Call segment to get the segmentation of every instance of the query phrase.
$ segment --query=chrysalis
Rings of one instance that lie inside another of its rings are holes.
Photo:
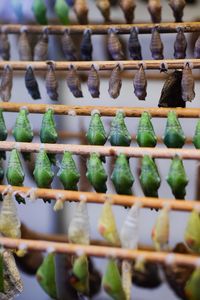
[[[89,294],[89,269],[88,260],[87,256],[83,254],[83,255],[80,256],[76,258],[73,264],[72,273],[70,276],[69,281],[71,284],[76,290],[77,291],[82,294],[87,295]]]
[[[19,56],[20,60],[25,61],[32,61],[32,51],[27,34],[27,31],[23,29],[20,34],[19,40],[18,43]]]
[[[96,0],[96,5],[97,7],[100,11],[105,21],[106,22],[110,22],[110,1],[108,0]]]
[[[20,159],[18,151],[15,149],[13,149],[10,154],[8,165],[6,173],[7,180],[10,185],[17,186],[22,186],[23,184],[24,178],[25,176]]]
[[[190,214],[189,217],[185,231],[184,235],[184,239],[186,244],[189,248],[189,249],[193,251],[193,252],[200,253],[200,215],[198,210],[194,209]]]
[[[57,101],[58,99],[58,94],[57,90],[58,88],[58,84],[55,72],[55,67],[51,62],[48,66],[48,68],[46,76],[46,87],[47,93],[50,99],[54,101]]]
[[[75,13],[79,24],[85,25],[83,24],[88,24],[88,8],[87,1],[85,0],[75,0],[74,7],[73,5],[74,11]]]
[[[34,48],[34,61],[45,61],[47,60],[48,52],[48,34],[46,29],[41,36],[40,35],[39,39]]]
[[[128,42],[128,48],[130,53],[130,57],[134,60],[142,60],[141,47],[138,37],[138,34],[136,28],[133,27],[130,32],[130,34]]]
[[[169,148],[182,148],[185,142],[185,136],[180,123],[174,111],[170,111],[168,114],[166,127],[163,140],[165,145]]]
[[[109,53],[111,56],[113,60],[122,60],[124,59],[124,55],[121,43],[117,35],[117,33],[115,29],[112,28],[108,30],[108,49]]]
[[[86,175],[91,184],[97,193],[105,193],[107,190],[106,182],[107,180],[107,175],[104,168],[101,160],[99,154],[95,153],[91,153],[91,154],[87,162],[87,171]]]
[[[128,249],[133,249],[133,250],[138,248],[139,228],[139,221],[140,205],[139,203],[135,203],[131,208],[129,211],[127,216],[122,226],[120,233],[120,239],[122,247]]]
[[[91,30],[89,29],[88,29],[84,30],[84,31],[81,43],[80,48],[81,59],[84,61],[91,61],[92,59],[92,55],[93,49],[91,37]]]
[[[139,68],[140,69],[136,71],[135,76],[133,82],[134,88],[134,92],[138,99],[141,100],[145,100],[147,93],[146,91],[147,87],[147,82],[145,73],[143,65],[141,64]]]
[[[52,144],[56,143],[58,138],[58,134],[56,128],[56,124],[54,118],[54,112],[52,109],[48,109],[46,113],[43,116],[42,123],[40,131],[40,139],[41,143],[52,143]],[[48,156],[51,162],[55,164],[55,154],[51,153],[48,153]]]
[[[187,64],[185,65],[183,71],[181,84],[182,88],[182,97],[184,101],[190,101],[194,100],[195,96],[194,86],[195,84],[191,69],[189,63],[185,63]]]
[[[194,54],[194,58],[200,58],[200,36],[199,36],[195,43]]]
[[[106,143],[107,137],[103,124],[101,118],[100,114],[98,111],[94,111],[94,113],[92,114],[88,130],[86,134],[86,137],[90,145],[103,145]]]
[[[119,64],[112,70],[112,72],[109,81],[109,88],[108,90],[110,97],[114,99],[118,97],[119,96],[122,84],[121,75],[121,68]]]
[[[68,238],[70,243],[74,243],[78,244],[89,245],[90,243],[90,229],[89,218],[88,213],[87,204],[84,200],[77,204],[75,213],[69,225],[68,232]]]
[[[129,133],[125,123],[124,120],[125,117],[123,112],[122,111],[118,111],[116,114],[115,118],[112,120],[111,124],[111,128],[110,133],[108,138],[112,146],[130,146],[131,141],[131,137],[130,133]]]
[[[116,225],[115,218],[115,217],[112,210],[112,206],[109,200],[106,200],[103,205],[102,211],[100,217],[98,221],[98,230],[102,237],[112,245],[115,246],[120,246],[120,240]]]
[[[200,120],[198,120],[195,131],[195,134],[193,138],[193,143],[196,149],[200,149]]]
[[[34,100],[41,99],[41,97],[38,84],[34,74],[33,68],[30,66],[28,66],[28,67],[25,74],[25,85],[30,95]]]
[[[63,52],[66,59],[66,60],[71,61],[76,61],[77,59],[77,57],[76,48],[69,32],[67,31],[69,30],[65,30],[64,34],[62,35],[61,42]]]
[[[145,196],[150,197],[158,197],[158,190],[160,186],[161,182],[161,179],[156,165],[154,161],[150,156],[146,155],[143,156],[141,169],[140,180],[141,186]]]
[[[0,296],[2,292],[4,295],[5,291],[4,276],[4,272],[3,257],[3,253],[1,250],[0,255]]]
[[[162,283],[162,281],[159,274],[160,274],[160,271],[157,264],[155,263],[147,262],[143,261],[143,268],[141,269],[137,268],[136,269],[134,265],[133,274],[132,280],[133,284],[139,287],[151,289],[159,287]]]
[[[171,163],[170,168],[168,175],[166,179],[171,188],[173,194],[176,199],[184,199],[185,197],[186,192],[185,187],[186,187],[188,183],[188,179],[186,175],[183,163],[181,159],[176,155],[173,159]]]
[[[97,71],[97,70],[94,65],[92,65],[88,75],[88,82],[87,80],[88,89],[90,93],[93,98],[98,98],[100,94],[99,88],[100,86],[100,82],[99,75]]]
[[[131,296],[132,282],[132,262],[131,262],[127,260],[123,260],[122,263],[122,284],[125,295],[125,299],[127,300],[131,300]]]
[[[161,0],[149,0],[148,3],[148,10],[151,16],[151,19],[153,23],[160,23],[161,21],[161,13],[162,7],[160,1]]]
[[[155,147],[157,143],[157,138],[155,134],[153,126],[151,122],[151,117],[149,113],[147,112],[143,112],[140,119],[137,131],[136,139],[139,146],[142,147]]]
[[[78,189],[77,185],[80,178],[80,175],[78,171],[75,163],[73,159],[72,154],[71,152],[64,152],[62,160],[59,171],[57,174],[64,187],[64,189],[69,190],[76,190]]]
[[[124,194],[131,195],[132,193],[132,186],[134,182],[134,178],[131,171],[128,158],[124,155],[126,154],[120,154],[117,158],[115,162],[114,169],[111,176],[111,179],[115,187],[117,193],[120,194]]]
[[[67,79],[67,83],[68,87],[73,95],[77,98],[83,97],[82,91],[81,88],[81,83],[77,73],[76,70],[72,64],[68,72]]]
[[[3,60],[10,60],[10,44],[9,42],[7,33],[3,32],[0,32],[0,56],[1,56]]]
[[[126,300],[126,297],[123,289],[122,282],[119,271],[118,267],[114,259],[109,259],[105,272],[102,279],[102,283],[103,287],[106,292],[112,299],[119,300]]]
[[[4,110],[0,109],[0,141],[5,141],[7,138],[8,134],[7,129],[5,123],[4,117],[3,115],[3,111]],[[6,157],[6,152],[4,151],[0,151],[0,159],[4,159],[5,161]]]
[[[175,22],[182,22],[183,12],[184,8],[186,4],[185,0],[169,0],[169,5],[171,8],[172,9],[175,20]]]
[[[54,7],[56,14],[58,18],[61,23],[61,24],[65,25],[69,24],[69,8],[65,0],[56,0]]]
[[[13,196],[11,192],[8,192],[7,195],[4,195],[1,209],[0,214],[0,232],[3,236],[13,238],[21,238],[21,229],[20,231],[21,224],[20,220],[17,214],[17,209],[15,204],[13,200]]]
[[[191,276],[187,282],[184,291],[185,289],[185,293],[188,300],[196,300],[200,299],[200,288],[199,290],[200,282],[200,268],[198,267],[192,274]]]
[[[169,228],[170,224],[169,217],[169,207],[166,206],[160,211],[158,216],[154,227],[152,231],[152,239],[154,243],[155,247],[155,248],[157,251],[161,251],[165,249],[169,241]]]
[[[164,59],[163,52],[163,44],[161,40],[160,34],[158,28],[159,27],[154,27],[152,30],[151,42],[150,43],[150,48],[152,55],[153,59],[157,60],[161,60]]]
[[[175,59],[184,59],[186,57],[187,41],[184,33],[184,29],[183,28],[179,28],[178,31],[174,45],[174,55]]]
[[[7,102],[11,99],[11,93],[13,81],[13,71],[11,66],[7,65],[6,65],[3,71],[1,83],[0,88],[0,96],[2,101]]]
[[[46,25],[48,23],[46,15],[46,10],[47,10],[45,5],[45,1],[43,0],[34,0],[33,2],[32,9],[36,20],[39,24]]]
[[[132,24],[134,20],[134,16],[135,6],[136,8],[135,0],[120,0],[120,2],[119,3],[122,10],[124,14],[124,16],[126,20],[127,24]]]
[[[42,288],[51,298],[56,299],[57,299],[57,295],[55,275],[55,254],[53,253],[49,253],[44,259],[42,263],[37,271],[36,276],[38,282]]]

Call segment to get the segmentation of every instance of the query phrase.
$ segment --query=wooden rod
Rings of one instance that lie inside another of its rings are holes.
[[[68,190],[48,189],[35,188],[35,192],[36,200],[41,198],[48,199],[52,199],[56,200],[58,196],[61,196],[61,201],[65,202],[69,201],[73,201],[77,202],[84,197],[88,203],[93,203],[102,204],[109,198],[112,202],[113,205],[123,206],[127,207],[131,207],[135,202],[141,202],[143,208],[153,208],[160,209],[165,205],[170,203],[170,209],[178,211],[192,211],[198,204],[198,202],[189,200],[179,200],[159,198],[143,197],[130,196],[126,195],[108,194],[98,193],[92,192],[72,191]],[[24,187],[12,186],[12,190],[13,192],[17,191],[21,193],[26,194],[30,191],[31,187]],[[0,185],[0,191],[1,193],[9,187],[5,185]]]
[[[69,30],[71,34],[82,34],[85,29],[91,29],[93,34],[107,34],[109,28],[116,29],[119,34],[129,34],[132,27],[137,28],[140,34],[144,34],[151,33],[152,29],[156,26],[158,26],[160,33],[176,33],[178,28],[183,28],[185,32],[195,32],[200,31],[200,22],[181,22],[183,23],[167,22],[169,23],[152,24],[154,23],[138,24],[117,24],[83,25],[68,25],[70,26],[54,25],[43,26],[35,25],[26,25],[26,26],[18,24],[10,24],[0,25],[0,29],[8,33],[16,34],[20,33],[21,28],[26,28],[27,32],[35,34],[41,34],[47,27],[49,34],[62,34],[65,30]]]
[[[66,61],[55,61],[55,70],[65,71],[69,69],[72,64],[77,70],[82,71],[86,71],[90,70],[91,66],[93,64],[98,66],[99,70],[112,70],[119,62],[121,66],[122,65],[125,70],[136,70],[139,68],[140,64],[144,64],[146,69],[153,70],[160,70],[161,64],[165,63],[169,69],[182,69],[187,61],[192,64],[194,69],[200,69],[200,59],[166,59],[162,60],[144,60],[140,61],[140,60],[136,61],[132,60],[114,61],[76,61],[72,62]],[[14,70],[21,71],[25,71],[30,64],[35,70],[47,70],[48,66],[48,61],[0,61],[0,69],[4,69],[5,65],[10,65]]]
[[[175,111],[178,117],[185,118],[200,118],[200,108],[169,108],[147,107],[129,107],[119,106],[115,107],[103,106],[75,106],[48,104],[32,104],[28,103],[0,102],[0,109],[2,109],[6,112],[18,112],[22,107],[26,107],[30,113],[39,113],[44,114],[50,107],[56,115],[69,115],[75,113],[75,115],[86,116],[91,115],[91,111],[98,110],[102,116],[114,116],[118,110],[123,110],[127,118],[128,117],[140,117],[144,111],[148,111],[152,117],[158,117],[162,118],[167,116],[170,111]]]
[[[66,151],[69,151],[77,155],[88,155],[92,153],[98,153],[104,156],[115,156],[120,153],[124,153],[128,157],[142,157],[145,155],[149,155],[155,158],[163,158],[168,159],[172,158],[177,155],[184,159],[191,159],[200,160],[200,150],[194,149],[189,149],[167,148],[154,148],[132,147],[110,146],[99,146],[87,145],[65,144],[52,144],[30,143],[24,143],[5,141],[0,141],[0,150],[6,151],[10,151],[15,148],[23,152],[39,152],[41,148],[45,150],[49,153],[61,154]]]
[[[191,266],[197,266],[199,262],[199,258],[197,256],[171,253],[167,252],[156,252],[137,250],[132,250],[113,247],[100,246],[90,245],[79,245],[73,244],[43,241],[30,240],[22,239],[13,239],[4,237],[0,237],[0,243],[4,248],[15,249],[19,248],[21,246],[26,246],[27,250],[38,251],[52,251],[58,253],[64,253],[75,254],[79,255],[83,253],[89,256],[101,257],[101,258],[105,257],[107,258],[111,257],[123,259],[128,259],[132,260],[137,258],[142,257],[147,261],[151,262],[155,262],[163,264],[170,262],[178,265]]]

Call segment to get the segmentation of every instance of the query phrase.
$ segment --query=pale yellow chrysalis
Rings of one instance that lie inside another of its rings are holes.
[[[132,280],[132,263],[130,261],[124,260],[122,262],[122,284],[125,295],[126,296],[126,300],[131,300],[131,296]]]

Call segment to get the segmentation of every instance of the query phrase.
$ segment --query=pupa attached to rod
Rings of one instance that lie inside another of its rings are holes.
[[[115,118],[112,120],[111,124],[111,128],[110,133],[108,138],[112,146],[130,146],[131,140],[131,136],[128,130],[124,121],[125,116],[123,112],[122,111],[118,111],[116,114]]]
[[[3,114],[3,110],[1,108],[0,111],[0,141],[5,141],[7,139],[8,133],[5,122]],[[6,157],[6,152],[4,151],[0,151],[0,159],[4,159],[5,161]]]
[[[33,3],[32,8],[35,18],[38,23],[42,25],[46,25],[48,23],[47,19],[46,14],[47,9],[46,8],[45,1],[43,0],[34,0]]]
[[[166,126],[163,140],[165,145],[169,148],[182,148],[185,142],[185,136],[180,123],[174,111],[170,111],[168,114],[167,118],[167,122]]]
[[[175,59],[184,59],[186,57],[187,41],[184,33],[184,29],[183,28],[179,28],[176,37],[174,45],[174,55]]]
[[[77,185],[80,178],[80,175],[78,171],[75,163],[73,159],[72,154],[71,152],[64,152],[60,167],[58,172],[57,175],[62,183],[64,187],[64,189],[69,190],[78,190],[78,189]]]
[[[117,35],[117,33],[115,29],[111,28],[108,31],[108,49],[109,53],[111,56],[113,60],[122,60],[124,59],[124,55],[121,42],[120,41]]]
[[[77,59],[77,53],[76,48],[72,39],[69,31],[67,30],[65,30],[62,36],[61,40],[61,44],[64,55],[66,59],[66,60],[71,61],[76,61]]]
[[[172,9],[175,20],[175,22],[182,22],[183,13],[184,7],[185,9],[186,1],[184,0],[169,0],[169,5],[171,8]]]
[[[148,3],[148,10],[151,16],[151,19],[153,23],[160,23],[161,21],[161,13],[162,7],[160,1],[161,0],[149,0]]]
[[[140,180],[141,186],[145,196],[148,197],[158,197],[158,190],[160,186],[161,182],[161,179],[156,165],[154,160],[148,155],[144,155],[144,156],[142,159],[141,172],[140,176]]]
[[[111,98],[115,99],[119,96],[122,84],[121,75],[121,68],[119,64],[112,70],[112,72],[109,81],[109,87],[108,91]]]
[[[100,114],[97,110],[95,113],[95,110],[93,114],[92,114],[88,130],[86,134],[86,137],[90,145],[103,145],[106,143],[107,137],[103,124],[101,118]]]
[[[19,57],[21,61],[32,61],[32,51],[31,47],[27,33],[27,30],[22,28],[19,39],[18,44]]]
[[[51,100],[56,101],[58,100],[58,91],[57,93],[58,88],[58,84],[55,71],[55,65],[53,63],[49,63],[48,66],[48,68],[46,76],[46,90],[48,95]]]
[[[150,45],[150,49],[152,54],[152,58],[156,60],[160,60],[164,59],[163,52],[163,45],[158,28],[159,27],[155,27],[152,29],[152,33]]]
[[[124,194],[131,195],[132,193],[132,186],[134,182],[134,178],[131,171],[128,158],[124,155],[126,154],[120,154],[117,158],[115,162],[114,169],[111,176],[111,179],[115,187],[117,193],[120,194]]]
[[[82,256],[76,257],[73,263],[72,271],[70,277],[69,276],[69,281],[75,290],[81,294],[88,295],[89,293],[89,270],[88,259],[86,255],[84,253]]]
[[[34,61],[45,61],[47,60],[48,52],[48,31],[46,28],[43,33],[39,38],[39,39],[36,44],[34,48]]]
[[[195,92],[194,88],[195,84],[191,68],[189,63],[187,62],[184,67],[182,75],[181,88],[182,86],[182,97],[184,101],[188,101],[191,102],[195,97]]]
[[[200,58],[200,34],[195,43],[194,52],[194,58]]]
[[[97,7],[100,11],[105,21],[106,22],[110,22],[110,1],[108,0],[96,0],[96,5]]]
[[[200,283],[200,267],[198,267],[192,274],[188,281],[187,282],[184,289],[186,296],[188,300],[195,300],[200,299],[200,291],[199,287]]]
[[[75,0],[75,2],[73,8],[77,18],[79,24],[84,25],[84,24],[88,24],[88,5],[86,0]]]
[[[151,122],[151,117],[149,113],[147,112],[143,112],[140,118],[136,138],[137,142],[140,147],[155,147],[157,143],[157,138],[155,134],[153,126]]]
[[[91,37],[92,34],[91,29],[85,29],[83,35],[80,47],[80,51],[81,59],[84,61],[91,61],[92,59],[92,55],[93,49]]]
[[[71,65],[67,75],[67,83],[68,87],[73,95],[77,98],[83,97],[82,91],[81,88],[81,83],[76,70],[74,66],[72,65]]]
[[[128,47],[130,55],[130,57],[134,60],[142,60],[142,58],[141,47],[140,42],[138,38],[138,33],[136,28],[134,27],[130,30],[130,34],[128,42]]]
[[[135,94],[139,100],[145,100],[147,93],[146,88],[147,90],[147,81],[143,65],[141,64],[139,68],[140,69],[136,71],[135,76],[133,81],[134,91]]]
[[[199,119],[196,126],[195,133],[193,139],[193,141],[192,141],[196,149],[200,149],[200,121]]]
[[[32,66],[28,66],[28,67],[25,74],[25,85],[31,97],[35,100],[41,99],[41,97],[37,80],[36,80]]]
[[[171,188],[173,194],[176,199],[184,199],[186,194],[186,190],[185,187],[186,187],[188,183],[188,179],[186,174],[185,171],[183,163],[181,158],[177,157],[179,156],[177,154],[172,160],[167,178],[166,177],[167,182]]]
[[[189,215],[188,221],[187,224],[184,235],[184,240],[186,244],[189,249],[196,253],[200,253],[200,212],[198,209],[194,209]]]
[[[100,93],[99,89],[100,85],[100,81],[98,72],[96,67],[92,64],[91,68],[88,75],[88,79],[87,83],[88,89],[90,93],[93,98],[99,98]]]
[[[134,15],[136,4],[135,5],[135,0],[120,0],[119,4],[124,14],[125,20],[126,18],[126,23],[128,24],[132,24],[134,20]]]
[[[10,65],[6,65],[4,68],[1,81],[0,88],[0,95],[1,99],[3,102],[7,102],[10,101],[11,97],[11,94],[13,82],[13,71],[11,66]]]
[[[1,31],[0,34],[0,56],[1,56],[3,60],[10,60],[10,42],[9,42],[7,33],[3,31]]]
[[[69,23],[69,8],[66,1],[64,0],[56,0],[54,7],[55,11],[56,14],[61,24],[66,25],[70,24]]]

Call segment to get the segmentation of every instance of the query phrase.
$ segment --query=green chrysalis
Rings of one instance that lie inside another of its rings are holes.
[[[199,300],[200,298],[200,287],[199,289],[200,283],[200,268],[198,267],[192,274],[190,278],[187,282],[185,288],[185,293],[188,300]]]
[[[4,117],[3,115],[3,111],[4,110],[0,109],[0,141],[5,141],[7,138],[8,132],[7,134],[7,129],[5,123]],[[5,161],[6,157],[6,152],[4,151],[0,151],[0,159],[4,159]]]
[[[140,179],[141,186],[145,196],[150,197],[158,197],[158,190],[160,186],[161,180],[157,167],[154,161],[150,156],[146,155],[145,154],[142,160],[141,170]]]
[[[107,180],[107,175],[104,168],[101,160],[99,154],[95,153],[92,153],[89,158],[87,162],[87,171],[86,175],[91,184],[97,192],[101,193],[105,193],[107,190],[106,182]]]
[[[103,124],[101,118],[100,114],[97,112],[95,112],[92,116],[90,122],[88,130],[86,134],[87,139],[90,145],[103,145],[106,143],[107,137]]]
[[[1,249],[0,254],[0,293],[4,293],[5,292],[4,283],[4,272],[3,267],[4,269],[3,258],[3,253]]]
[[[197,253],[200,253],[200,218],[199,211],[195,210],[194,210],[190,213],[189,217],[185,231],[184,235],[184,239],[187,246],[193,251]]]
[[[109,139],[112,146],[129,146],[131,142],[131,136],[127,129],[127,128],[124,121],[124,114],[122,111],[118,111],[116,114],[115,118],[112,121],[111,126],[111,130],[108,139]]]
[[[167,181],[171,188],[172,192],[176,199],[184,199],[186,192],[185,187],[186,187],[188,183],[188,179],[186,175],[183,163],[181,159],[176,155],[172,160],[170,167],[170,169],[167,177]]]
[[[143,112],[140,119],[136,138],[137,142],[140,147],[155,147],[157,143],[157,138],[154,131],[153,126],[151,122],[151,117],[149,113],[147,112]]]
[[[132,194],[132,190],[131,190],[134,180],[134,178],[131,172],[130,166],[129,165],[129,161],[127,157],[123,154],[120,154],[116,160],[115,163],[114,169],[112,173],[111,178],[112,181],[118,194],[125,194],[130,195]]]
[[[168,114],[166,127],[163,140],[165,145],[169,148],[182,148],[185,142],[185,136],[180,123],[174,111],[170,111]]]
[[[69,190],[77,190],[77,184],[80,178],[80,175],[76,167],[76,165],[73,159],[72,154],[71,152],[64,152],[61,164],[59,171],[57,175],[62,183],[64,187],[64,189]]]
[[[69,280],[71,284],[79,293],[87,295],[89,294],[89,280],[88,259],[86,255],[82,255],[82,256],[76,258],[73,264],[72,273]]]
[[[46,15],[46,10],[47,10],[45,5],[45,1],[43,0],[34,0],[33,2],[32,9],[36,20],[39,24],[43,25],[47,25],[48,23]]]
[[[64,0],[56,0],[54,8],[57,16],[58,18],[61,23],[61,24],[65,25],[69,24],[69,8],[66,1]]]
[[[195,134],[193,138],[193,142],[194,146],[198,149],[200,149],[200,120],[198,120],[195,131]]]

